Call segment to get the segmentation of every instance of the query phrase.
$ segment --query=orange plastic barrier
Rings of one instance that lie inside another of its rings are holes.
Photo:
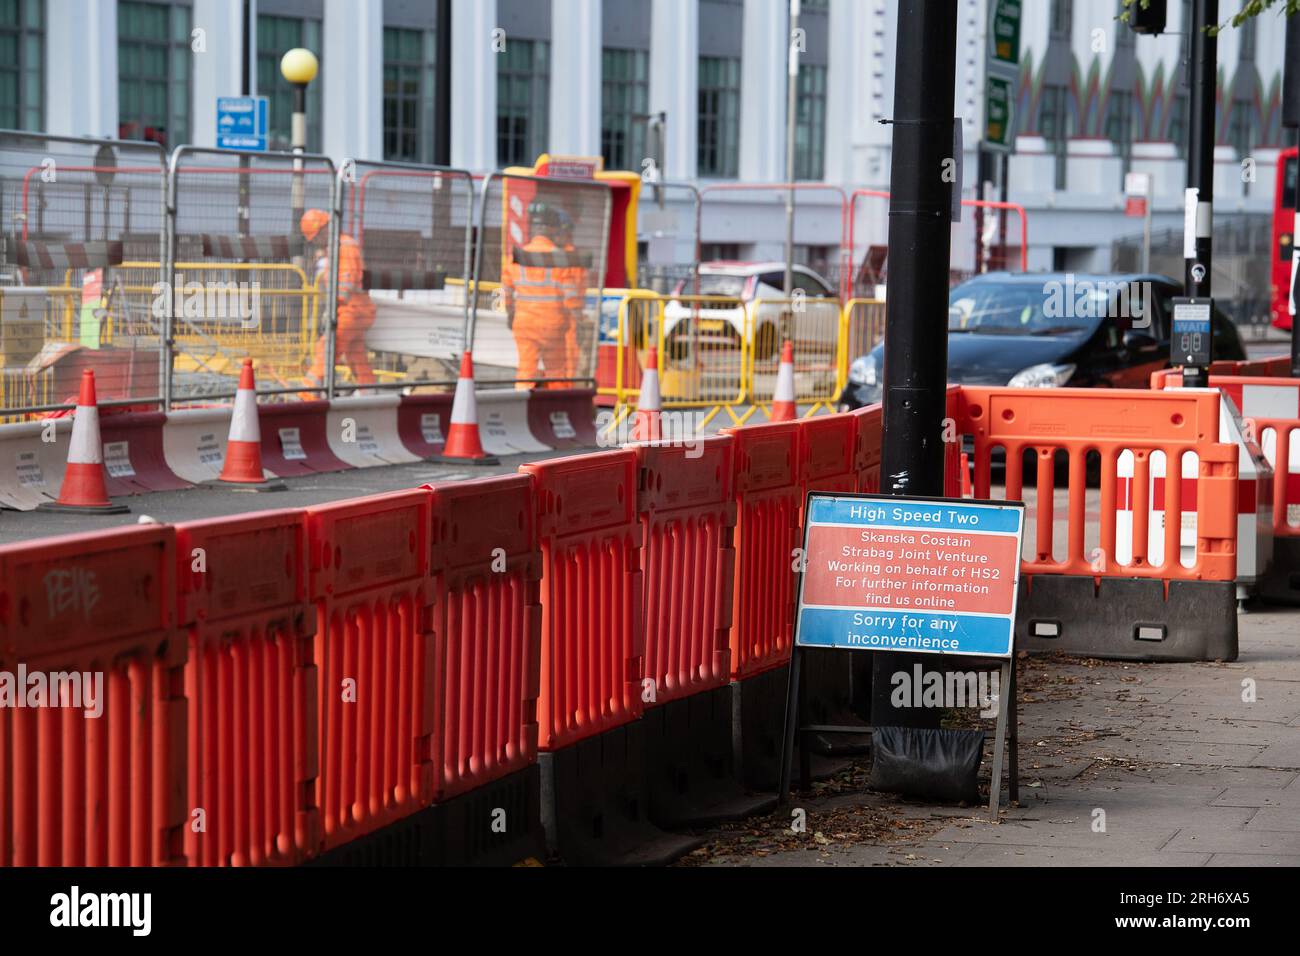
[[[79,674],[78,686],[59,680],[66,697],[48,690],[68,706],[32,706],[28,683],[22,689],[25,706],[0,708],[0,865],[138,866],[182,864],[185,808],[185,702],[182,696],[185,645],[175,628],[175,536],[170,526],[144,526],[61,538],[0,547],[0,671],[62,677]]]
[[[320,763],[316,794],[322,815],[325,850],[368,833],[431,803],[435,790],[435,718],[432,610],[434,591],[430,565],[431,492],[417,488],[307,509],[309,594],[318,609],[314,653],[319,676]]]
[[[792,638],[800,517],[803,499],[799,478],[799,422],[787,422],[747,426],[723,431],[735,439],[735,476],[733,488],[737,506],[735,541],[736,564],[731,637],[732,679],[739,680],[781,666],[789,660]]]
[[[644,641],[640,555],[642,531],[636,510],[637,470],[636,453],[629,449],[524,464],[520,470],[533,476],[543,557],[541,685],[538,700],[539,749],[552,752],[632,721],[642,714],[640,674]]]
[[[855,468],[858,478],[857,491],[867,493],[879,492],[880,486],[880,470],[882,450],[883,422],[883,407],[878,403],[848,413],[855,421],[857,433],[855,456]]]
[[[729,635],[731,627],[735,554],[732,541],[737,509],[732,494],[734,439],[721,436],[701,440],[694,446],[638,445],[635,449],[640,475],[637,507],[645,533],[645,647],[642,679],[652,683],[653,700],[646,705],[660,705],[729,683]]]
[[[1036,460],[1034,557],[1022,561],[1023,574],[1063,574],[1217,581],[1233,581],[1236,569],[1237,448],[1219,441],[1219,397],[1211,392],[1154,392],[1135,390],[1056,389],[1048,391],[1001,388],[964,387],[958,405],[958,431],[974,436],[974,497],[989,498],[993,448],[1005,449],[1005,499],[1023,498],[1023,453],[1032,451]],[[1158,565],[1149,562],[1147,552],[1151,455],[1158,450],[1168,462],[1181,462],[1183,454],[1194,451],[1200,460],[1196,495],[1197,539],[1194,564],[1188,567],[1179,562],[1182,485],[1179,467],[1166,467],[1164,502],[1165,529],[1164,558]],[[1116,564],[1117,460],[1125,449],[1134,455],[1133,552],[1130,564]],[[1104,567],[1085,548],[1087,454],[1097,452],[1100,464],[1100,550]],[[1064,559],[1054,558],[1055,458],[1058,450],[1068,454],[1067,548]]]
[[[313,657],[315,609],[306,596],[305,512],[292,510],[199,521],[177,525],[178,620],[188,635],[189,651],[184,683],[188,706],[188,807],[204,812],[204,828],[185,827],[185,853],[191,866],[295,864],[316,852],[320,839],[320,815],[316,800],[317,752],[317,672]]]
[[[855,492],[858,488],[857,460],[858,446],[858,421],[850,414],[835,414],[804,419],[799,422],[799,477],[803,498],[810,491],[837,492]]]
[[[436,579],[435,623],[439,720],[439,762],[438,799],[445,800],[526,767],[536,760],[541,618],[539,583],[542,573],[532,480],[524,474],[437,486],[432,495],[432,558]]]

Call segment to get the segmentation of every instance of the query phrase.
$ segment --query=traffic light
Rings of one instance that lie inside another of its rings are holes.
[[[1134,0],[1129,9],[1130,23],[1135,33],[1153,35],[1162,33],[1165,29],[1167,8],[1167,0]]]

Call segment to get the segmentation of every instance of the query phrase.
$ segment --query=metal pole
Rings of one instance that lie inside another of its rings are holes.
[[[433,164],[451,166],[451,140],[452,46],[451,42],[452,26],[452,0],[438,0],[436,18],[436,50],[435,112],[433,154]]]
[[[954,145],[954,93],[958,0],[900,0],[895,65],[900,82],[895,83],[888,242],[890,265],[887,278],[881,492],[901,496],[942,496],[944,488],[944,418],[946,413],[948,282],[951,257],[952,190],[959,187],[942,175]],[[873,654],[872,726],[937,726],[938,710],[892,708],[890,674],[910,666],[916,655]]]
[[[293,221],[295,225],[300,221],[304,208],[304,178],[302,174],[304,166],[302,157],[305,151],[307,137],[306,100],[307,84],[294,84],[294,110],[291,121],[291,144],[294,157],[293,163],[294,175],[292,179],[292,198]]]
[[[1143,273],[1150,273],[1150,267],[1151,231],[1153,195],[1152,180],[1149,176],[1147,182],[1147,188],[1144,200],[1143,247],[1142,252],[1141,269]]]
[[[1193,20],[1191,25],[1189,70],[1191,81],[1187,190],[1185,205],[1185,294],[1190,297],[1210,297],[1212,293],[1212,228],[1214,132],[1216,111],[1217,39],[1206,29],[1218,24],[1218,0],[1192,0]],[[1207,383],[1206,370],[1198,368],[1185,368],[1183,378],[1187,387],[1204,387]]]
[[[339,258],[341,242],[343,197],[343,184],[348,166],[346,160],[332,179],[330,198],[330,218],[328,240],[328,250],[329,274],[326,288],[327,300],[323,313],[326,324],[326,338],[325,398],[331,401],[335,398],[336,380],[338,310],[338,281],[340,269]]]
[[[164,163],[165,179],[163,204],[162,271],[167,307],[160,332],[162,349],[161,364],[162,377],[161,387],[163,412],[171,411],[173,396],[174,334],[173,318],[176,304],[175,271],[175,259],[177,168],[185,150],[183,146],[177,148]]]
[[[785,251],[784,295],[788,300],[793,295],[793,268],[794,246],[796,105],[799,66],[797,33],[800,10],[800,0],[790,0],[788,49],[787,105],[786,128],[786,175],[789,185],[786,202],[786,228]]]

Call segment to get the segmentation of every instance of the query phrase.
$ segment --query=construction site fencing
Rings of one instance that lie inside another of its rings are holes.
[[[157,404],[163,394],[166,364],[161,327],[155,304],[162,276],[161,256],[165,241],[166,156],[159,145],[0,130],[0,423],[24,420],[35,413],[73,407],[82,370],[94,369],[101,404]],[[139,273],[128,264],[145,260],[152,266]]]
[[[474,355],[476,379],[480,384],[558,387],[594,384],[609,246],[612,199],[610,185],[597,180],[573,180],[494,172],[485,179],[480,192],[469,313],[463,339]],[[562,225],[545,227],[555,235],[547,237],[539,226],[535,236],[529,209],[544,204]],[[572,304],[573,289],[582,302],[576,309]]]
[[[848,368],[854,360],[871,352],[884,338],[887,309],[883,300],[871,298],[851,298],[845,302],[843,310],[842,350],[840,356],[840,382],[841,388],[847,381]]]
[[[844,349],[842,308],[839,299],[796,296],[792,298],[756,299],[747,310],[746,340],[752,344],[746,380],[748,393],[756,407],[768,406],[774,397],[783,341],[790,341],[793,347],[794,369],[794,397],[797,404],[811,406],[807,413],[813,414],[822,409],[831,410],[842,388],[844,377],[840,371]]]
[[[266,865],[311,860],[425,813],[513,778],[543,802],[542,774],[527,776],[539,755],[575,748],[686,698],[708,701],[728,686],[743,697],[731,740],[742,754],[753,752],[744,705],[789,661],[807,491],[872,491],[880,486],[881,405],[846,414],[734,428],[692,450],[666,443],[525,464],[516,474],[288,510],[181,524],[135,526],[0,547],[0,668],[104,674],[103,717],[72,707],[0,708],[0,865]],[[945,495],[958,495],[962,441],[970,441],[974,497],[1024,501],[1027,510],[1017,614],[1017,648],[1138,659],[1226,660],[1236,657],[1235,581],[1243,540],[1234,506],[1256,480],[1241,476],[1237,445],[1219,438],[1224,397],[1214,390],[1046,390],[952,386],[945,410],[954,427],[944,453]],[[1260,414],[1286,397],[1288,429],[1299,406],[1292,381],[1243,379],[1242,385],[1276,390],[1240,400]],[[1191,555],[1180,554],[1180,512],[1197,516]],[[1152,507],[1164,516],[1162,554],[1148,546]],[[642,772],[629,744],[625,777]],[[208,830],[185,832],[201,808]],[[1193,489],[1178,463],[1196,460]],[[500,803],[473,808],[481,823]],[[1132,556],[1115,557],[1126,533]]]
[[[331,398],[341,386],[364,384],[385,388],[427,385],[454,386],[469,316],[475,187],[472,175],[464,170],[410,164],[347,160],[339,165],[337,191],[340,246],[351,244],[359,263],[346,248],[331,259],[330,288],[343,289],[356,278],[346,274],[360,266],[360,290],[369,300],[364,309],[373,313],[368,319],[357,305],[344,304],[331,337],[334,347],[327,389]],[[358,382],[358,365],[366,382]]]
[[[163,272],[170,277],[170,300],[162,303],[165,339],[173,343],[173,357],[165,365],[164,391],[169,403],[233,396],[241,362],[251,357],[259,373],[259,391],[323,393],[331,342],[322,333],[333,325],[334,300],[324,259],[337,262],[336,188],[334,163],[326,156],[244,152],[180,146],[171,155],[168,178],[169,234]],[[303,214],[312,209],[325,218],[309,243],[301,230]]]

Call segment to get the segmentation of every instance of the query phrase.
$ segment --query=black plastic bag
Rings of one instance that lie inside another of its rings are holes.
[[[978,775],[983,749],[984,731],[905,728],[887,726],[874,728],[872,734],[872,765],[870,786],[874,790],[945,802],[979,803]]]

